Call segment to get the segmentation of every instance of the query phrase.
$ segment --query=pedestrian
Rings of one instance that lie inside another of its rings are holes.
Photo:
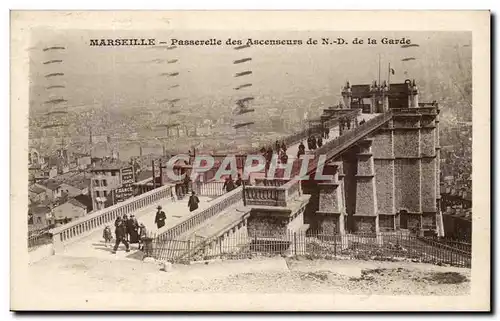
[[[266,161],[271,162],[272,158],[274,152],[270,146],[267,151],[266,160]]]
[[[301,155],[304,155],[305,153],[305,147],[303,143],[304,142],[300,142],[300,143],[298,147],[297,158],[299,159]]]
[[[126,214],[124,214],[122,218],[124,226],[125,226],[125,237],[128,242],[129,239],[128,231],[127,229],[128,215]]]
[[[235,189],[235,185],[231,175],[227,178],[226,179],[225,183],[224,181],[223,190],[225,190],[227,192],[229,192]]]
[[[242,179],[241,174],[238,174],[238,177],[235,183],[236,187],[238,187],[242,185]]]
[[[307,140],[307,144],[308,150],[312,150],[312,138],[310,135]]]
[[[285,151],[282,151],[281,157],[280,159],[282,164],[287,164],[288,158],[288,156]]]
[[[311,141],[311,149],[314,150],[317,148],[316,141],[316,140],[315,136],[312,136]]]
[[[287,148],[287,147],[284,140],[283,140],[281,144],[281,148],[286,154]]]
[[[187,195],[189,192],[189,186],[191,181],[190,177],[186,171],[184,181],[184,195]]]
[[[109,242],[110,244],[112,240],[113,239],[111,230],[109,226],[106,226],[103,231],[103,236],[105,243],[106,248],[107,247]]]
[[[162,207],[160,206],[157,207],[157,212],[155,218],[155,224],[157,224],[157,228],[159,229],[165,226],[166,216],[166,214],[162,211]]]
[[[191,212],[197,209],[198,209],[199,200],[197,196],[196,196],[194,191],[192,191],[192,193],[190,197],[188,202],[188,206],[190,211]]]
[[[143,250],[144,248],[144,240],[147,236],[147,230],[144,224],[142,223],[140,223],[139,228],[139,250]]]
[[[126,248],[126,252],[130,252],[129,245],[129,244],[126,238],[126,228],[124,220],[120,218],[118,218],[115,222],[115,233],[116,241],[112,253],[115,254],[121,242],[122,243],[124,244]]]
[[[320,136],[318,136],[317,140],[317,144],[318,148],[322,147],[323,143],[322,137]]]
[[[127,223],[127,232],[129,236],[129,241],[131,244],[135,244],[139,242],[138,229],[139,227],[138,222],[134,215],[132,214],[128,220]]]
[[[278,140],[276,140],[275,145],[275,151],[278,153],[280,149],[280,144]]]
[[[329,138],[329,128],[325,128],[324,133],[324,138],[327,139]]]

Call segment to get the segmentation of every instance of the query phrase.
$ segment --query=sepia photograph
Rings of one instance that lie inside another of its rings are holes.
[[[346,30],[351,12],[294,13],[280,12],[136,12],[113,16],[113,12],[12,12],[11,64],[23,69],[12,77],[11,107],[12,119],[11,242],[13,277],[12,310],[66,310],[316,310],[320,303],[292,303],[303,295],[330,297],[328,310],[489,310],[489,139],[476,137],[478,129],[489,135],[489,12],[419,12],[446,25],[436,29],[402,28],[401,17],[420,13],[382,12],[387,18],[363,13],[364,23]],[[248,296],[246,303],[212,302],[221,296],[226,298]],[[251,297],[269,295],[275,299],[255,306]],[[158,295],[180,295],[166,304]],[[205,299],[195,302],[190,294],[203,294]],[[346,17],[338,22],[327,27],[332,17]],[[368,301],[355,303],[350,298],[368,297]],[[147,296],[158,298],[141,306]],[[448,26],[462,18],[463,25]],[[234,24],[240,17],[245,27]],[[370,20],[382,28],[369,27]],[[259,19],[273,21],[259,25]]]

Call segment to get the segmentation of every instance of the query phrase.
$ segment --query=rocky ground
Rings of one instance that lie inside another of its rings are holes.
[[[350,260],[346,261],[295,259],[286,259],[281,257],[215,262],[191,265],[174,265],[169,273],[161,271],[159,264],[128,260],[108,260],[88,258],[53,257],[30,266],[30,284],[36,289],[50,289],[52,293],[70,293],[74,291],[94,292],[175,293],[197,292],[224,293],[230,292],[245,293],[320,293],[353,294],[408,295],[468,295],[470,290],[470,269],[438,266],[427,264],[403,262],[382,262]]]

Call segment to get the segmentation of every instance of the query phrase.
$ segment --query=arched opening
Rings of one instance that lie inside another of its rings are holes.
[[[406,210],[400,210],[399,213],[400,228],[403,229],[408,229],[408,211]]]

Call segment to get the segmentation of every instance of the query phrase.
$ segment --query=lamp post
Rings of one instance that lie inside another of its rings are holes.
[[[245,187],[245,179],[242,179],[242,185],[243,201],[243,205],[246,206],[246,202]]]

